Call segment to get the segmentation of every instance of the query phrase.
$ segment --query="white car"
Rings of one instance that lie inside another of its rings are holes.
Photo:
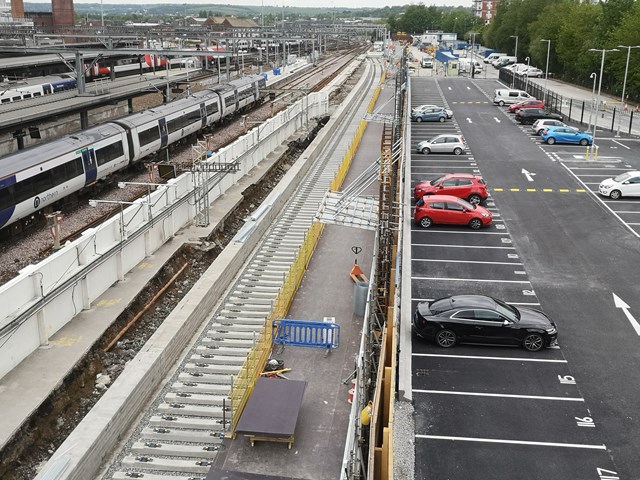
[[[442,134],[431,139],[420,142],[417,146],[417,152],[425,154],[434,153],[452,153],[456,155],[463,154],[466,148],[464,137],[461,135],[447,134]]]
[[[447,119],[451,119],[453,117],[453,113],[450,109],[437,105],[430,105],[424,104],[426,105],[420,105],[416,107],[412,108],[412,113],[418,114],[419,113],[426,110],[433,108],[442,108],[445,112]]]
[[[640,196],[640,171],[628,171],[613,178],[609,178],[602,181],[598,190],[601,195],[609,197],[615,200],[625,196]]]
[[[534,77],[536,78],[544,76],[544,72],[541,69],[533,67],[530,67],[525,70],[519,72],[519,75],[533,78]]]
[[[550,127],[569,127],[565,123],[559,120],[551,119],[539,119],[534,122],[532,126],[532,131],[533,129],[534,134],[540,136],[544,130]]]

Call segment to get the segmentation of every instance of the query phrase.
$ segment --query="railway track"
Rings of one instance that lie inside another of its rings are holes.
[[[110,469],[105,474],[102,480],[123,480],[134,478],[157,480],[169,477],[184,480],[203,480],[221,448],[224,435],[228,431],[231,379],[238,372],[261,330],[275,298],[312,222],[318,206],[332,179],[342,158],[342,154],[334,154],[340,139],[346,136],[352,120],[363,115],[367,102],[367,94],[381,74],[382,66],[377,62],[366,69],[364,87],[359,89],[358,97],[344,113],[332,141],[310,170],[240,274],[194,344],[144,415]]]

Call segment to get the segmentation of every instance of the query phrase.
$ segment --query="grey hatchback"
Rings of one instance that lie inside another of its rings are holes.
[[[417,152],[425,154],[434,153],[452,153],[456,155],[463,154],[466,148],[464,138],[462,135],[442,134],[431,139],[420,142],[417,146]]]

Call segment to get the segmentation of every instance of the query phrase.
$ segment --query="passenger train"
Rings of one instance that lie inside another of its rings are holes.
[[[14,102],[20,100],[45,96],[51,94],[76,88],[77,84],[75,77],[65,74],[60,75],[36,78],[17,82],[0,83],[0,104]]]
[[[188,97],[141,112],[22,150],[0,159],[0,229],[19,221],[30,218],[33,214],[119,170],[131,165],[179,140],[183,139],[261,100],[263,96],[261,89],[266,88],[266,78],[261,75],[251,75],[195,93]]]

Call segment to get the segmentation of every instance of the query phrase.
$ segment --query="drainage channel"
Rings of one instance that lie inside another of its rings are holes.
[[[118,457],[118,462],[105,474],[104,479],[124,480],[135,478],[158,480],[169,477],[183,480],[203,480],[222,445],[226,425],[230,418],[230,400],[231,380],[239,371],[262,328],[275,298],[315,216],[318,207],[342,159],[342,154],[336,151],[351,124],[364,115],[371,91],[382,72],[381,64],[375,63],[373,67],[367,69],[365,87],[359,89],[360,94],[340,119],[340,125],[330,144],[297,189],[229,292],[221,306],[213,313],[210,322],[140,423]]]

